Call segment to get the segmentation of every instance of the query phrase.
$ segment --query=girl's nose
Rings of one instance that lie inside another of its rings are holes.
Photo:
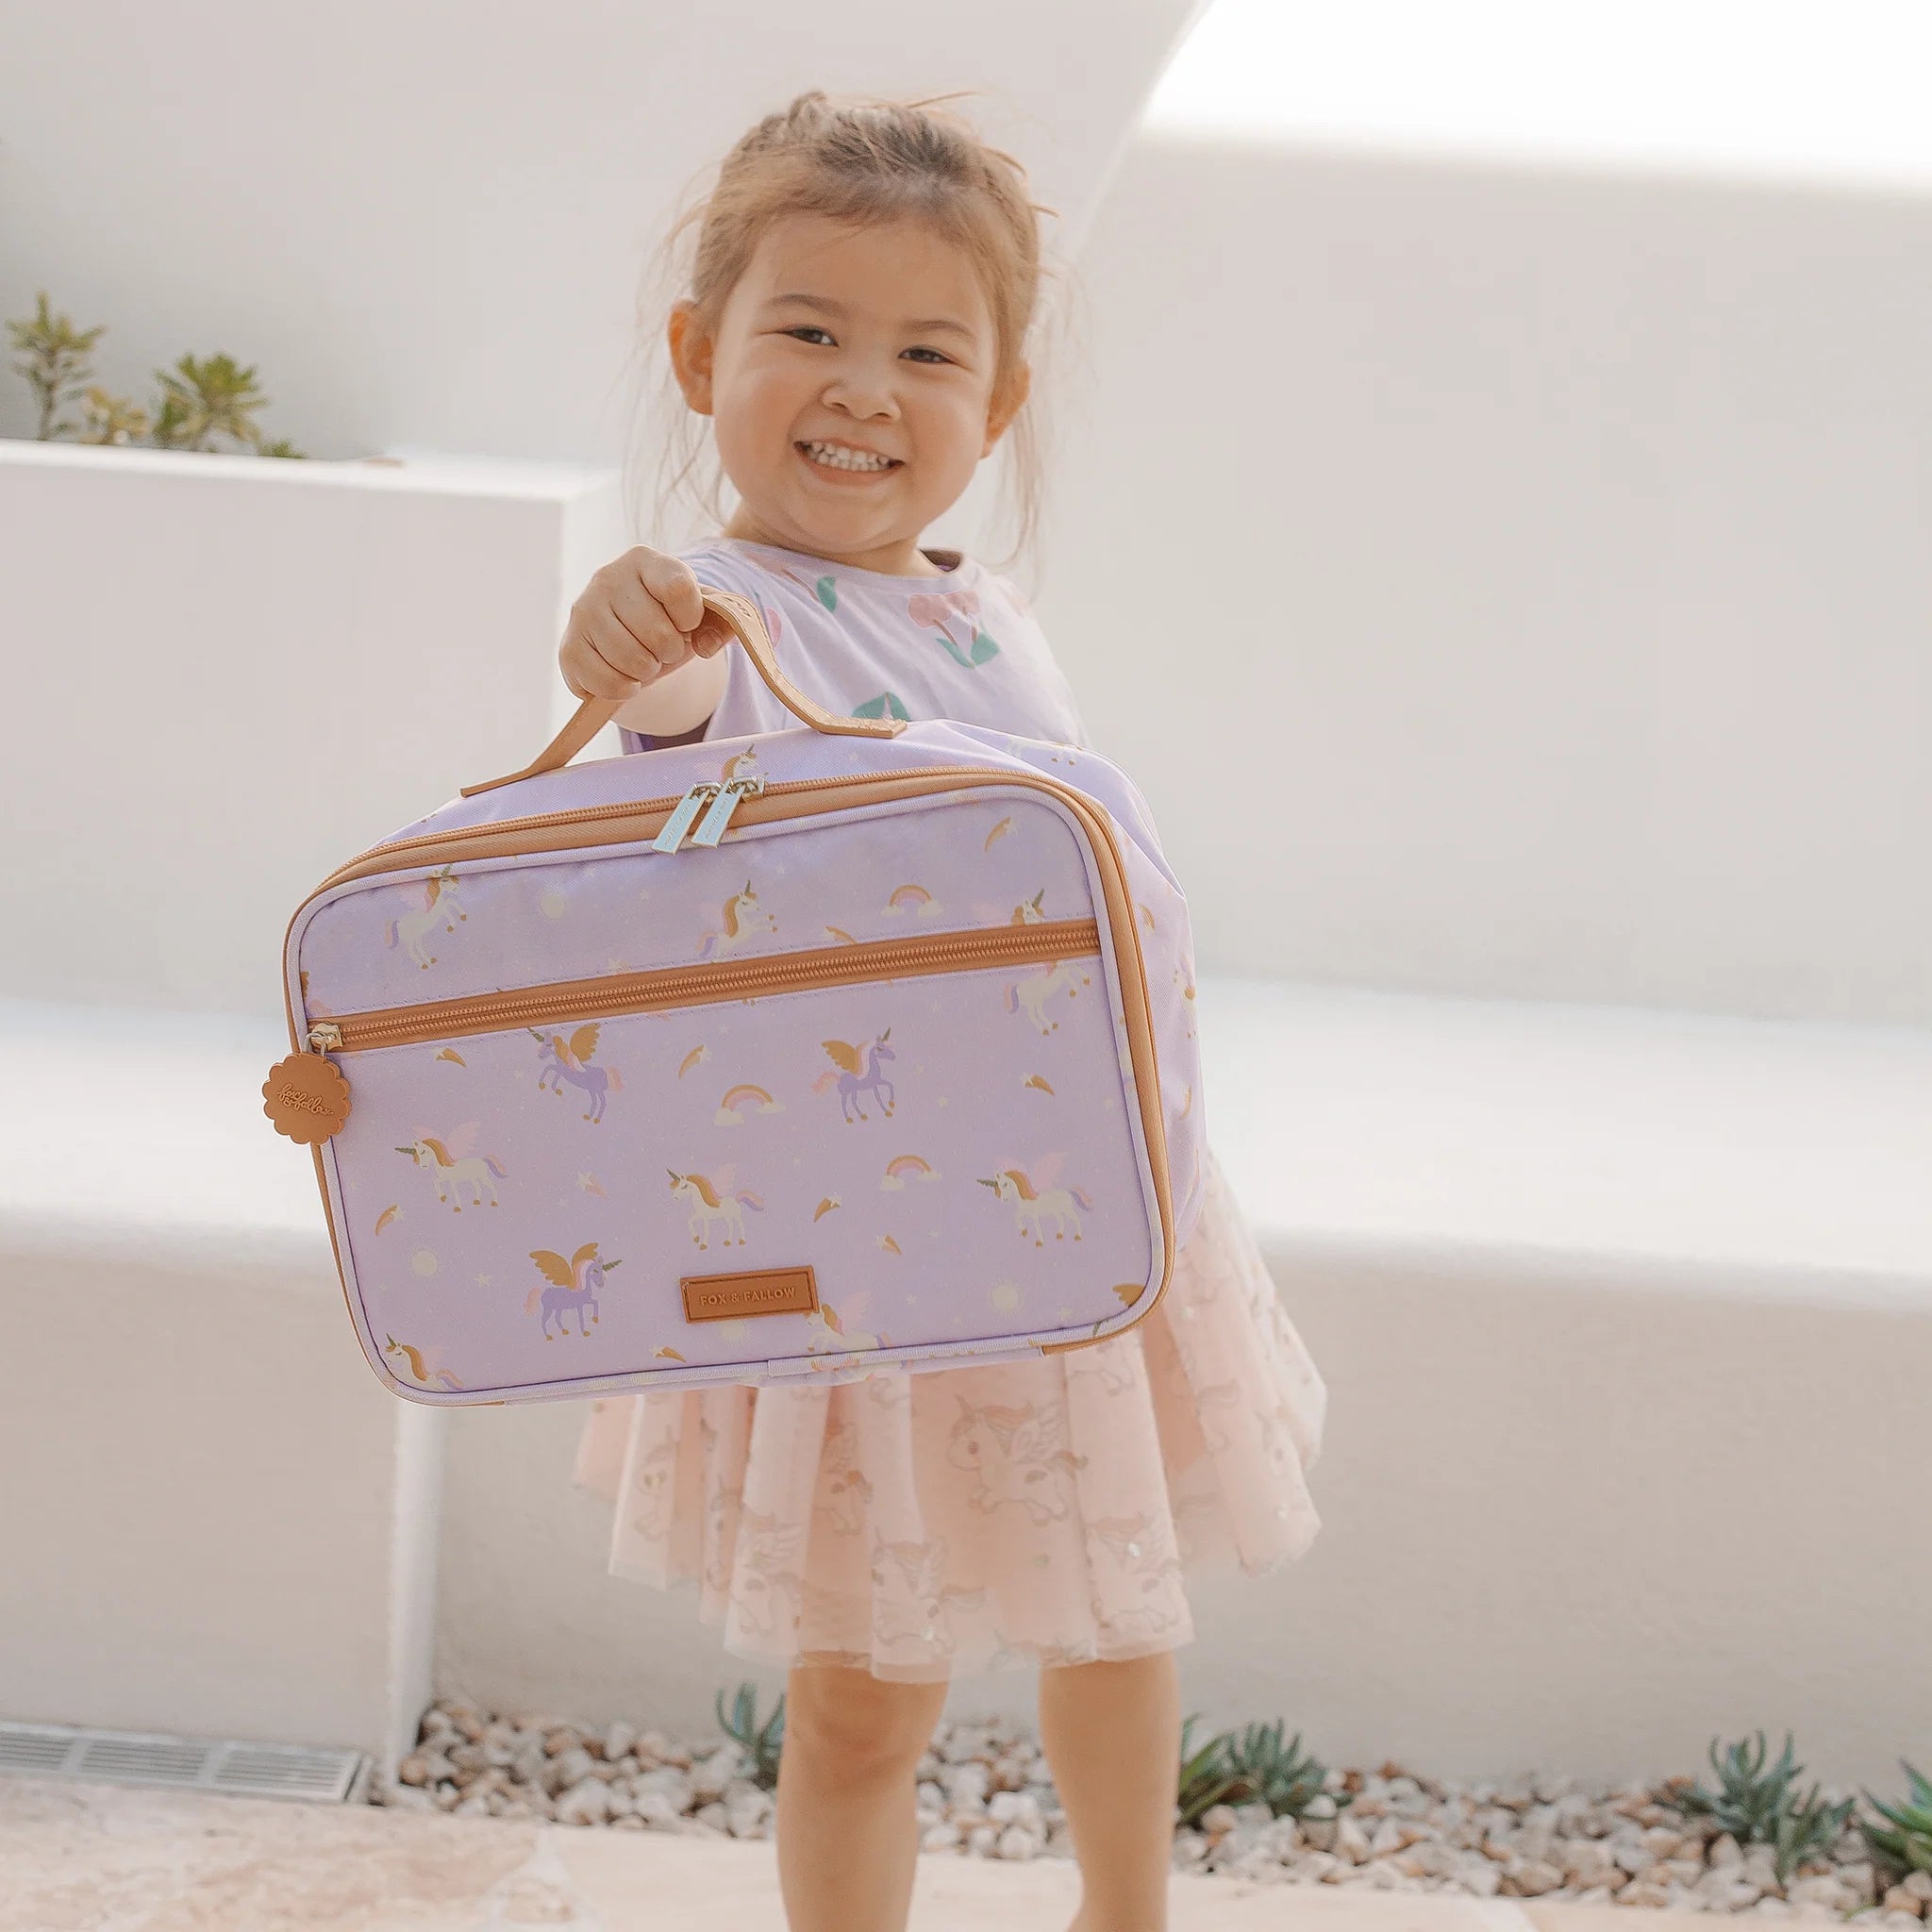
[[[897,417],[897,404],[890,385],[862,374],[854,373],[834,376],[824,391],[825,403],[840,407],[858,417],[866,418],[876,416]]]

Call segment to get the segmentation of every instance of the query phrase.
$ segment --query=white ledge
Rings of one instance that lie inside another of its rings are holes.
[[[1511,1265],[1561,1256],[1702,1271],[1753,1292],[1932,1304],[1932,1033],[1912,1029],[1777,1023],[1664,1010],[1425,996],[1202,974],[1198,991],[1208,1138],[1265,1241],[1310,1251],[1427,1249],[1433,1264]]]

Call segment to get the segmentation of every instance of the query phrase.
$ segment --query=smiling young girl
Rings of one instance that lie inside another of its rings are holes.
[[[1194,1638],[1183,1571],[1229,1562],[1257,1576],[1307,1551],[1320,1524],[1304,1479],[1319,1455],[1326,1395],[1210,1152],[1200,1220],[1145,1320],[1104,1342],[1028,1362],[888,1374],[828,1386],[679,1388],[597,1401],[583,1431],[574,1479],[615,1503],[609,1569],[661,1588],[690,1578],[729,1653],[789,1669],[776,1851],[793,1932],[898,1932],[907,1923],[918,1844],[913,1776],[955,1677],[1013,1665],[1038,1665],[1041,1734],[1083,1874],[1074,1932],[1150,1932],[1164,1926],[1180,1727],[1174,1650]],[[1019,165],[929,104],[834,103],[811,92],[743,136],[698,208],[696,259],[666,325],[672,366],[691,412],[711,419],[719,462],[740,500],[717,536],[671,554],[637,547],[597,572],[574,607],[558,659],[573,694],[620,697],[624,749],[799,728],[701,607],[699,583],[738,591],[758,605],[791,680],[836,712],[966,721],[1083,747],[1089,743],[1072,691],[1017,588],[969,556],[919,543],[1004,437],[1021,447],[1029,530],[1035,498],[1024,350],[1041,274],[1035,213]]]

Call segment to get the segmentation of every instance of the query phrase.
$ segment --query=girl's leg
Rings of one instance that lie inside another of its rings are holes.
[[[1072,1835],[1082,1879],[1082,1904],[1069,1932],[1166,1932],[1180,1736],[1178,1678],[1174,1653],[1166,1651],[1125,1661],[1098,1661],[1041,1670],[1039,1699],[1041,1738]]]
[[[904,1932],[909,1909],[918,1847],[914,1773],[942,1714],[947,1684],[882,1682],[861,1668],[807,1664],[789,1671],[775,1814],[776,1847],[782,1895],[791,1932]]]

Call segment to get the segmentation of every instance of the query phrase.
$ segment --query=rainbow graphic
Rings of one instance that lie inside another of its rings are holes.
[[[937,916],[942,909],[936,898],[923,886],[909,882],[894,888],[882,910],[888,915],[915,910],[920,917]]]
[[[714,1115],[714,1124],[723,1126],[735,1126],[743,1124],[744,1110],[751,1109],[765,1113],[774,1113],[784,1110],[783,1104],[774,1099],[767,1091],[753,1083],[741,1083],[729,1089],[724,1095]]]
[[[908,1178],[930,1182],[939,1178],[938,1172],[922,1157],[908,1153],[896,1157],[887,1164],[880,1183],[882,1190],[902,1190]]]

